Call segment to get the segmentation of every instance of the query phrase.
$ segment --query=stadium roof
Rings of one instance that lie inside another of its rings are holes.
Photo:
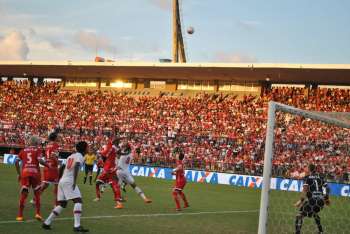
[[[159,63],[133,62],[95,62],[49,61],[0,61],[0,76],[7,77],[33,77],[56,78],[81,79],[136,79],[169,80],[225,80],[230,81],[256,83],[268,80],[273,83],[286,83],[300,84],[313,83],[331,85],[350,85],[350,64],[269,64],[257,63],[253,64],[249,63]]]

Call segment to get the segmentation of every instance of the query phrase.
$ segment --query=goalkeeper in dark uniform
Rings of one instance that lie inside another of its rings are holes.
[[[295,224],[295,233],[300,234],[303,222],[304,217],[313,217],[317,226],[319,234],[323,234],[323,228],[321,224],[321,220],[318,214],[323,208],[325,204],[328,205],[330,204],[329,195],[330,190],[325,180],[316,170],[316,165],[310,164],[308,168],[309,170],[308,175],[304,177],[304,182],[302,194],[300,200],[294,205],[299,208],[299,212],[296,217]]]

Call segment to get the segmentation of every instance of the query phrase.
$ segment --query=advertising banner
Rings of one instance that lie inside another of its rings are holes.
[[[185,176],[188,182],[204,183],[213,184],[219,184],[242,187],[252,188],[257,189],[261,189],[263,181],[262,177],[258,176],[254,176],[244,175],[225,173],[211,172],[195,170],[185,170]],[[149,166],[137,165],[130,165],[129,169],[132,175],[134,176],[151,177],[161,179],[174,180],[175,176],[171,174],[173,170],[172,168],[153,167]],[[295,179],[275,178],[271,178],[271,189],[275,190],[297,192],[301,192],[303,187],[303,181]],[[341,196],[350,197],[350,184],[328,183],[331,191],[331,195],[337,196]],[[6,164],[14,164],[17,155],[5,154],[3,162]],[[94,167],[94,171],[98,170],[97,169],[96,164]]]

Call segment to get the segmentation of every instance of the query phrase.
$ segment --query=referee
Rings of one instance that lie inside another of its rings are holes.
[[[95,154],[90,150],[89,151],[84,157],[85,166],[84,170],[85,170],[84,184],[85,184],[87,179],[87,175],[89,175],[89,184],[92,185],[92,175],[94,163],[96,159],[97,159]]]

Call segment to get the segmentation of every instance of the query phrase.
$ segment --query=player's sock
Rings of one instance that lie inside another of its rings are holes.
[[[324,232],[323,231],[323,228],[321,224],[321,220],[318,214],[315,214],[314,216],[315,222],[317,226],[320,233]]]
[[[55,206],[57,206],[59,204],[57,200],[58,186],[57,184],[54,184],[54,192],[53,190],[54,194],[54,198]]]
[[[184,202],[185,207],[188,207],[189,205],[185,195],[181,190],[179,193],[181,197]]]
[[[41,192],[40,190],[36,190],[35,192],[34,190],[35,204],[36,210],[36,214],[39,214],[40,216],[40,208],[41,204],[40,199]]]
[[[96,183],[96,198],[100,198],[101,196],[100,188],[100,184],[98,183]]]
[[[89,178],[89,184],[92,185],[92,175],[90,175]]]
[[[297,215],[296,218],[295,222],[295,226],[296,234],[300,234],[301,232],[301,230],[303,222],[303,217],[301,215]]]
[[[85,184],[87,179],[86,175],[84,178],[84,182],[83,183]]]
[[[121,199],[121,194],[119,185],[116,181],[112,181],[112,182],[111,186],[114,194],[114,200],[116,201],[120,201]]]
[[[23,217],[23,213],[25,201],[28,195],[28,193],[27,192],[23,192],[20,194],[19,209],[18,216],[21,217]]]
[[[176,209],[181,209],[180,204],[180,202],[177,195],[179,194],[175,191],[174,190],[172,194],[174,199],[174,200],[176,204]]]
[[[146,199],[146,197],[142,190],[141,190],[137,185],[134,189],[137,194],[144,200]]]
[[[74,206],[74,211],[73,209],[74,215],[74,226],[75,228],[80,226],[80,219],[82,211],[82,204],[80,203],[75,203]]]
[[[48,217],[45,221],[44,223],[47,225],[51,225],[52,222],[55,217],[60,216],[58,215],[62,212],[63,208],[63,207],[59,205],[55,207],[52,211]]]

